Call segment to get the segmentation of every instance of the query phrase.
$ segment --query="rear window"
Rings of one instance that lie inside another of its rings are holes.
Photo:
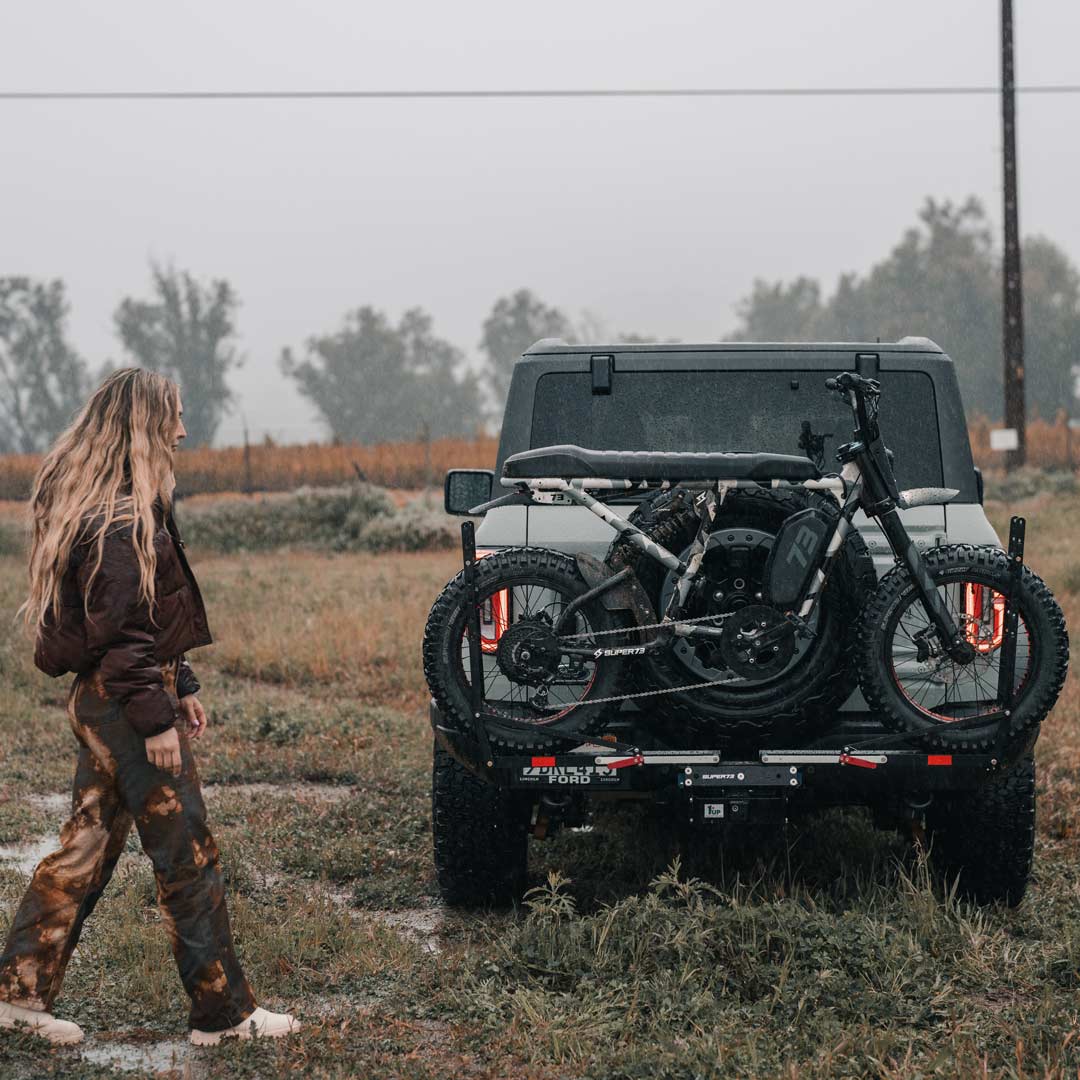
[[[823,371],[715,371],[614,372],[611,394],[593,395],[590,373],[555,372],[540,376],[536,387],[530,445],[536,447],[567,443],[593,449],[677,451],[749,451],[805,455],[810,440],[821,440],[825,471],[836,471],[835,448],[852,438],[853,416],[841,399],[825,389]],[[880,423],[885,444],[896,453],[895,470],[901,488],[942,485],[942,467],[934,390],[931,376],[921,372],[884,372]]]

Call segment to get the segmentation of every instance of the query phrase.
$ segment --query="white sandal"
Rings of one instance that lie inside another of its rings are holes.
[[[269,1038],[281,1037],[300,1030],[300,1025],[291,1014],[272,1013],[258,1006],[244,1021],[233,1027],[220,1031],[208,1032],[195,1029],[191,1030],[189,1038],[192,1044],[200,1046],[216,1046],[225,1038],[249,1039],[254,1037]]]
[[[73,1044],[81,1042],[84,1037],[84,1032],[77,1024],[56,1018],[48,1012],[0,1001],[0,1028],[13,1029],[23,1025],[28,1026],[33,1033],[57,1044]]]

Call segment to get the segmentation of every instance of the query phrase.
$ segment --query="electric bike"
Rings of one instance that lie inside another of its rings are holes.
[[[723,747],[794,738],[835,712],[857,687],[885,725],[930,747],[977,749],[1029,740],[1058,697],[1068,668],[1068,637],[1060,608],[1039,576],[1001,548],[956,545],[920,550],[903,525],[901,510],[950,502],[959,492],[941,487],[899,491],[878,421],[882,392],[879,381],[845,371],[825,382],[852,407],[854,437],[835,452],[840,469],[826,476],[811,459],[787,454],[628,452],[553,445],[507,458],[501,483],[509,492],[474,509],[564,501],[587,508],[615,530],[606,560],[530,547],[503,549],[468,564],[435,601],[425,632],[424,665],[431,693],[443,714],[464,731],[481,727],[490,744],[534,751],[597,738],[626,704],[649,716],[652,728],[668,746],[704,734]],[[879,582],[853,519],[858,511],[877,524],[893,553],[895,566]],[[1011,552],[1022,551],[1022,522],[1015,518]],[[615,506],[631,499],[638,507],[624,516]]]

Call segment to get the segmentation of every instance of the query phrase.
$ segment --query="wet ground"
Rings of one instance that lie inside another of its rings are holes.
[[[43,858],[59,847],[56,830],[51,830],[32,840],[19,844],[0,846],[0,864],[8,868],[14,869],[29,876]]]
[[[140,1037],[141,1032],[118,1029],[113,1037],[90,1034],[79,1048],[79,1056],[88,1063],[113,1069],[119,1075],[124,1073],[181,1075],[186,1080],[197,1080],[205,1074],[199,1059],[207,1051],[192,1046],[185,1038],[148,1039]],[[374,918],[402,936],[421,944],[426,952],[434,956],[440,952],[439,935],[445,920],[445,910],[435,904],[396,910],[374,910],[355,906],[350,890],[324,882],[318,886],[343,910],[359,918]],[[30,876],[42,858],[59,848],[58,833],[70,809],[70,796],[66,793],[28,796],[26,800],[53,820],[50,828],[22,843],[0,846],[0,865]],[[280,784],[262,782],[241,784],[208,784],[203,788],[208,804],[224,795],[257,798],[290,794],[300,801],[334,804],[348,797],[354,789],[347,786],[311,782]],[[362,995],[329,994],[305,999],[305,1012],[314,1016],[333,1015],[366,1007]],[[271,887],[286,875],[268,874],[262,884]],[[123,861],[140,857],[125,853]],[[78,952],[72,962],[78,964]]]
[[[197,1080],[202,1074],[198,1063],[199,1050],[185,1040],[167,1040],[148,1042],[109,1041],[89,1039],[80,1048],[80,1055],[84,1060],[93,1064],[107,1066],[122,1072],[157,1073],[179,1073],[187,1080]]]

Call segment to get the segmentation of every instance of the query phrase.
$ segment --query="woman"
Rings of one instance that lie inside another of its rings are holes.
[[[0,962],[0,1028],[24,1024],[52,1042],[79,1042],[84,1034],[76,1024],[55,1018],[50,1012],[83,925],[109,881],[133,822],[154,868],[159,903],[185,990],[191,998],[191,1042],[214,1045],[224,1036],[281,1036],[299,1027],[291,1016],[258,1009],[233,948],[217,848],[210,834],[189,741],[202,735],[207,721],[184,651],[211,643],[204,606],[171,516],[174,453],[185,434],[178,388],[159,373],[124,368],[108,376],[44,460],[34,488],[29,597],[21,610],[36,632],[35,665],[53,677],[75,671],[66,711],[79,746],[71,816],[60,833],[61,849],[42,860],[14,917]]]

